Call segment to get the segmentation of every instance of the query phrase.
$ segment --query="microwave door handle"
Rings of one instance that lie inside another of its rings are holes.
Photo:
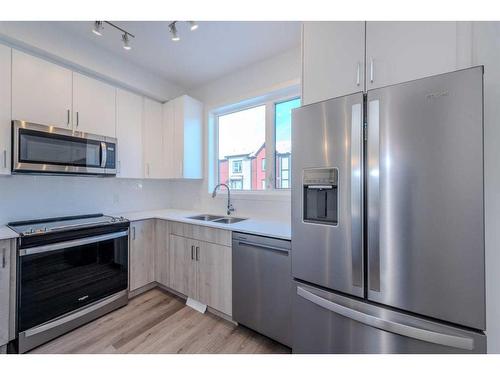
[[[105,168],[106,167],[107,157],[107,146],[106,142],[101,142],[101,168]]]

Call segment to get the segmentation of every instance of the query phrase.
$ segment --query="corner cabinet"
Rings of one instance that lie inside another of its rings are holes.
[[[203,104],[197,100],[186,95],[177,98],[163,104],[163,133],[166,167],[166,178],[185,179],[199,179],[203,178],[203,174],[202,170],[203,164],[202,159],[203,147],[202,139],[203,133],[202,128],[203,118]]]
[[[11,144],[11,56],[12,50],[8,47],[0,45],[0,174],[10,174]]]
[[[15,256],[13,242],[12,240],[0,240],[0,349],[10,341],[15,338],[15,331],[14,327],[15,313]]]
[[[381,21],[353,22],[331,21],[333,22],[304,22],[302,33],[302,74],[303,96],[302,101],[304,105],[336,97],[377,88],[464,68],[471,66],[471,39],[470,23],[449,21],[411,22]]]

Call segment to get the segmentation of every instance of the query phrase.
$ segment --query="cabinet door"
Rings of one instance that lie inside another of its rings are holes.
[[[173,100],[171,100],[163,104],[163,134],[164,150],[165,172],[167,178],[177,178],[181,177],[178,175],[179,169],[175,166],[178,159],[176,155],[179,151],[176,147],[175,138],[175,115],[174,110],[175,104]]]
[[[74,108],[73,119],[74,129],[80,131],[105,136],[116,137],[116,88],[103,82],[97,80],[78,73],[73,73],[73,104]]]
[[[154,230],[155,220],[143,220],[145,221],[132,222],[130,228],[131,230],[129,254],[130,264],[130,291],[137,289],[155,281],[154,263],[155,253],[155,235]]]
[[[366,28],[366,75],[367,89],[376,88],[455,70],[457,66],[457,55],[460,48],[457,44],[457,22],[386,22],[368,21]]]
[[[12,119],[20,120],[64,128],[71,128],[72,90],[72,72],[62,67],[13,49],[12,54]]]
[[[360,21],[352,22],[338,22],[303,22],[303,29],[302,43],[303,51],[303,58],[302,85],[303,89],[302,104],[305,105],[335,97],[346,95],[364,90],[364,60],[365,38],[365,23]]]
[[[203,104],[197,100],[185,95],[180,98],[182,98],[182,106],[183,148],[182,177],[188,179],[202,179],[202,130]]]
[[[198,299],[196,286],[197,282],[196,278],[197,268],[195,257],[195,253],[196,241],[175,235],[171,234],[170,239],[170,287],[175,290],[187,296]]]
[[[170,272],[169,268],[170,262],[170,246],[169,242],[170,238],[170,226],[168,221],[162,220],[156,220],[156,247],[155,270],[155,280],[162,285],[170,287],[170,277],[169,279]]]
[[[10,163],[11,155],[10,151],[11,143],[11,48],[1,45],[0,46],[0,174],[10,174]]]
[[[11,253],[10,240],[0,241],[0,346],[6,344],[9,340],[10,317],[11,294]]]
[[[143,178],[143,160],[142,137],[143,109],[143,97],[121,89],[117,89],[117,121],[116,136],[118,140],[118,144],[117,148],[118,154],[118,177],[129,178]]]
[[[232,267],[231,260],[232,258],[231,247],[223,246],[206,242],[197,242],[195,251],[195,255],[198,265],[198,300],[228,315],[232,314]]]
[[[144,136],[143,140],[144,150],[145,176],[147,178],[165,178],[165,165],[163,147],[163,137],[162,114],[162,104],[153,100],[144,97],[144,117],[143,132]]]

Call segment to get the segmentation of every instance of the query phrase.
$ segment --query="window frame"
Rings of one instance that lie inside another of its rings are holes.
[[[280,103],[296,99],[301,98],[300,85],[294,85],[264,95],[222,106],[209,111],[209,150],[208,154],[209,162],[209,193],[219,182],[219,128],[218,123],[219,117],[233,113],[265,105],[265,126],[266,168],[265,172],[266,190],[232,190],[231,193],[241,197],[248,195],[252,200],[256,195],[269,196],[278,196],[289,197],[290,193],[290,188],[276,188],[276,141],[275,106]],[[268,168],[269,164],[274,167]]]

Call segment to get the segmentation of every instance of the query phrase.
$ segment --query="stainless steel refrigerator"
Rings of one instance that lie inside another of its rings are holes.
[[[483,130],[483,67],[476,67],[337,98],[299,108],[292,114],[292,211],[293,351],[298,353],[486,353],[485,300]]]

